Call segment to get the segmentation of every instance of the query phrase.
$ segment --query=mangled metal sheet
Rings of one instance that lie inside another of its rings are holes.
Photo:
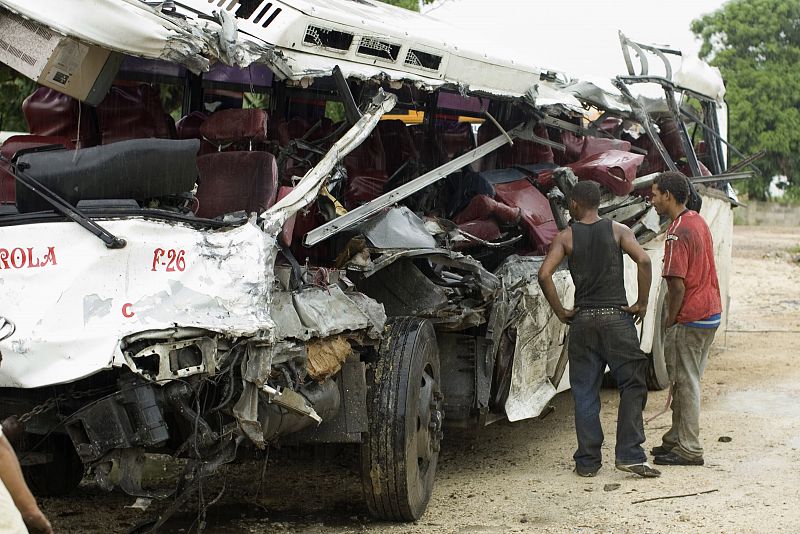
[[[600,109],[602,109],[624,113],[631,113],[631,107],[625,102],[620,93],[609,84],[600,82],[596,83],[585,80],[575,80],[566,84],[562,87],[562,91],[570,93],[576,98],[594,105]],[[601,87],[600,85],[608,85],[608,87]]]
[[[405,205],[388,209],[385,213],[374,217],[361,224],[359,228],[373,246],[382,249],[394,249],[398,248],[411,249],[432,249],[437,247],[436,241],[426,228],[424,222]]]
[[[546,108],[557,107],[561,107],[569,111],[580,113],[584,111],[581,101],[570,91],[565,91],[556,85],[549,84],[545,82],[541,82],[530,87],[524,96],[524,100],[529,103],[532,107],[541,107]]]
[[[537,274],[544,258],[511,256],[501,267],[498,273],[507,289],[511,301],[518,301],[517,307],[511,313],[510,326],[516,326],[517,336],[514,352],[511,383],[505,409],[509,421],[515,421],[539,416],[557,391],[551,379],[563,350],[566,328],[555,315],[546,300],[538,283]],[[574,288],[568,270],[563,269],[555,272],[553,278],[559,297],[566,307],[572,307]]]
[[[729,310],[729,286],[732,257],[733,233],[733,224],[734,214],[730,205],[730,201],[722,191],[695,185],[702,196],[703,202],[700,214],[708,225],[713,237],[714,254],[723,310],[721,321],[721,328],[726,329]]]
[[[124,249],[109,249],[79,225],[69,222],[4,227],[0,244],[0,291],[2,295],[2,314],[16,324],[16,334],[0,343],[4,359],[0,372],[0,386],[35,387],[77,380],[101,370],[126,363],[119,346],[121,338],[138,332],[193,327],[233,336],[254,335],[274,329],[267,301],[273,281],[272,267],[276,251],[274,240],[250,222],[238,227],[216,231],[203,231],[179,224],[140,219],[103,221],[105,228],[128,241]]]
[[[659,279],[663,261],[665,233],[662,234],[642,245],[651,260],[652,277],[653,281],[650,288],[647,312],[641,324],[636,326],[640,334],[640,347],[646,353],[650,353],[652,348],[656,317],[655,308],[658,302],[661,284]],[[638,269],[637,265],[627,254],[623,254],[624,277],[627,300],[630,304],[636,302],[638,295],[637,283]]]
[[[381,336],[386,317],[381,304],[363,298],[357,293],[346,293],[335,284],[324,287],[309,287],[293,292],[276,292],[272,300],[272,317],[276,325],[276,338],[306,340],[317,337],[324,337],[349,331],[353,332],[363,330],[373,339],[377,339]]]

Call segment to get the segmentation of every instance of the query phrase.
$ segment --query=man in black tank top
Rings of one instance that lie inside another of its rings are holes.
[[[634,318],[640,322],[646,312],[651,281],[651,260],[639,244],[630,228],[599,216],[600,191],[596,182],[584,181],[576,184],[571,193],[570,208],[573,224],[556,236],[539,271],[538,278],[544,295],[560,321],[569,324],[569,376],[575,404],[575,423],[578,447],[574,455],[575,471],[582,476],[594,476],[602,465],[601,447],[604,437],[600,419],[600,388],[606,364],[610,369],[620,391],[615,454],[615,464],[618,469],[644,477],[658,477],[661,473],[649,466],[642,444],[645,440],[642,415],[647,400],[646,371],[649,361],[640,348]],[[565,309],[558,296],[551,276],[566,257],[575,288],[574,309]],[[637,264],[638,300],[628,307],[623,274],[623,251]]]

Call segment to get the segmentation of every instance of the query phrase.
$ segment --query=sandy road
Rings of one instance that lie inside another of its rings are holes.
[[[583,479],[571,473],[574,438],[571,394],[561,394],[552,401],[556,411],[544,420],[492,425],[475,438],[446,438],[433,497],[426,515],[415,524],[388,524],[371,521],[362,504],[353,451],[347,448],[315,459],[270,461],[262,484],[259,476],[263,462],[230,468],[205,490],[210,500],[224,486],[226,491],[206,516],[206,532],[444,532],[467,533],[535,532],[797,532],[800,528],[800,479],[796,467],[800,456],[800,266],[787,251],[800,245],[799,229],[735,227],[729,332],[719,333],[704,381],[702,424],[706,463],[704,467],[667,467],[660,479],[644,480],[613,470],[613,454],[616,390],[603,391],[603,422],[606,433],[605,466],[595,479]],[[59,532],[122,532],[149,513],[124,507],[134,500],[120,493],[108,494],[87,483],[71,498],[45,499],[42,506]],[[646,425],[647,447],[659,444],[670,418],[666,413]],[[197,513],[185,513],[170,522],[165,532],[189,532]],[[646,413],[648,419],[664,409],[666,392],[651,393]],[[654,500],[637,504],[633,501],[700,492],[711,492],[691,497]],[[730,442],[717,441],[722,435],[732,438]]]

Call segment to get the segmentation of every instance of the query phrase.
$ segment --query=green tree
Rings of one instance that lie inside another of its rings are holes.
[[[746,188],[752,198],[765,199],[768,195],[768,184],[774,175],[787,175],[791,194],[800,190],[800,3],[796,0],[731,0],[716,11],[691,22],[691,30],[704,41],[699,55],[719,68],[726,82],[730,121],[729,134],[731,142],[747,155],[764,148],[766,156],[757,163],[764,173],[762,178],[748,181]]]
[[[414,11],[418,11],[418,4],[417,0],[380,0],[385,3],[386,3],[407,9]]]
[[[21,112],[21,106],[22,102],[36,87],[36,83],[0,62],[0,130],[9,131],[27,131],[27,124]]]

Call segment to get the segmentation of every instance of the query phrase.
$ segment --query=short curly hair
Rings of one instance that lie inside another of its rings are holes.
[[[662,193],[669,192],[679,204],[685,204],[689,196],[689,186],[688,179],[683,173],[675,171],[668,171],[660,174],[656,177],[654,183]]]
[[[570,193],[570,198],[585,208],[593,209],[599,207],[601,195],[599,185],[592,181],[579,181],[572,189]]]

